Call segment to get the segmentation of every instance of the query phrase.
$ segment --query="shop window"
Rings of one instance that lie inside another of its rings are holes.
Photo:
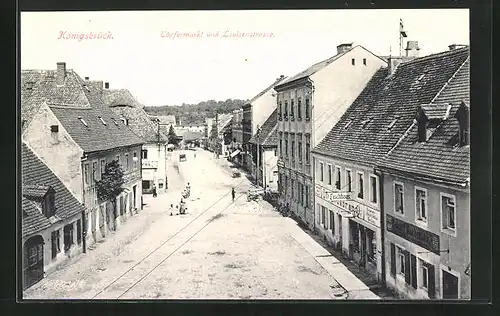
[[[328,185],[332,185],[332,166],[330,165],[328,165]]]
[[[368,229],[366,230],[367,234],[367,252],[368,260],[373,263],[376,264],[376,259],[375,255],[376,251],[376,238],[375,233],[371,230]]]
[[[417,221],[426,222],[427,222],[427,191],[424,189],[419,188],[415,188],[416,213],[416,217]]]
[[[402,183],[394,183],[394,194],[395,200],[394,209],[395,213],[404,214],[404,187]]]
[[[336,176],[335,187],[337,190],[341,190],[342,189],[341,180],[341,171],[340,167],[336,167]]]
[[[377,193],[378,192],[377,185],[377,177],[373,176],[370,176],[370,200],[372,203],[376,203],[378,202]]]
[[[348,192],[352,192],[352,174],[351,170],[346,170],[346,176],[347,188]]]
[[[60,230],[56,230],[51,233],[51,238],[52,254],[52,258],[55,258],[60,251],[61,251],[60,238]]]
[[[364,197],[364,175],[362,172],[358,172],[358,177],[357,190],[357,194],[358,198],[363,199]]]
[[[73,223],[67,225],[63,227],[64,235],[64,250],[67,251],[68,251],[73,244],[73,240],[74,230]]]
[[[441,196],[441,201],[442,227],[444,231],[455,233],[456,225],[456,214],[455,197],[451,195],[446,195],[442,193]]]

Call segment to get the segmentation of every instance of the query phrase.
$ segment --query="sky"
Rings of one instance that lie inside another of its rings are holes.
[[[469,13],[467,9],[438,9],[432,10],[286,10],[258,11],[186,11],[26,12],[21,13],[21,69],[56,69],[56,62],[66,62],[67,68],[76,70],[81,77],[110,82],[110,88],[126,88],[145,106],[176,105],[195,103],[209,100],[250,99],[273,82],[280,75],[291,76],[320,61],[336,55],[336,46],[343,43],[359,44],[378,55],[399,55],[399,20],[402,19],[409,40],[415,40],[419,42],[421,56],[446,51],[450,44],[469,44]],[[91,34],[106,34],[105,39],[74,39],[70,34]],[[233,38],[224,35],[238,33],[262,33],[261,37]],[[174,32],[197,34],[197,37],[170,37]],[[207,36],[218,33],[218,37]]]

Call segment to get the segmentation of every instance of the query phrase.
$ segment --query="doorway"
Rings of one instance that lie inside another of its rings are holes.
[[[458,291],[458,285],[459,281],[458,277],[448,272],[449,271],[442,270],[443,299],[457,299],[459,298]]]
[[[43,238],[39,235],[35,235],[37,236],[32,237],[26,241],[24,246],[23,283],[23,289],[27,289],[44,278],[44,273]]]

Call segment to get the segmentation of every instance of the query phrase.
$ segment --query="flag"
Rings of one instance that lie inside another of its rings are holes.
[[[405,31],[404,32],[403,22],[401,18],[400,21],[400,35],[405,38],[407,37],[407,35]]]

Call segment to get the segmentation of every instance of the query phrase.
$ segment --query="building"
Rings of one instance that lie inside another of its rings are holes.
[[[211,118],[212,126],[210,127],[209,142],[209,146],[210,150],[219,154],[225,157],[229,155],[229,147],[232,141],[232,114],[218,114],[216,118]]]
[[[280,189],[281,195],[280,199],[282,203],[288,203],[293,214],[310,228],[314,228],[313,190],[313,169],[311,155],[311,149],[317,145],[335,124],[365,87],[375,73],[381,68],[386,66],[386,62],[361,46],[352,46],[352,44],[342,44],[337,47],[337,55],[315,64],[276,86],[278,109],[278,151],[279,157],[278,164]]]
[[[254,136],[250,139],[249,143],[255,145],[259,156],[252,170],[259,170],[257,174],[257,185],[261,186],[265,188],[269,187],[272,192],[278,192],[278,174],[277,159],[278,161],[277,152],[278,143],[277,130],[277,108],[272,113],[258,130]]]
[[[124,121],[134,133],[144,141],[141,152],[142,172],[142,194],[152,194],[155,187],[158,194],[164,193],[167,189],[166,146],[169,138],[160,131],[161,126],[159,119],[152,120],[144,110],[142,105],[136,100],[128,90],[124,89],[109,89],[109,83],[105,83],[105,88],[103,91],[103,101],[108,105],[115,115]]]
[[[451,60],[445,67],[460,67],[453,75],[442,91],[430,102],[424,102],[415,111],[415,122],[394,149],[379,162],[379,169],[384,174],[383,178],[385,225],[385,261],[387,285],[405,298],[416,299],[471,299],[470,206],[470,197],[469,94],[469,59],[462,63],[465,54],[464,50],[456,52],[462,57],[455,61]]]
[[[243,109],[233,110],[232,117],[232,142],[230,146],[231,153],[230,156],[231,160],[240,166],[243,166],[244,157],[246,153],[243,149],[243,128],[242,124],[243,118]]]
[[[177,121],[175,115],[149,115],[151,119],[155,122],[159,121],[160,125],[160,130],[163,134],[168,136],[169,135],[170,127],[174,127],[179,126],[178,121],[180,121],[180,117]]]
[[[115,230],[130,216],[142,208],[141,175],[141,148],[143,141],[127,126],[127,122],[112,112],[102,99],[102,81],[85,81],[74,71],[66,68],[66,63],[57,63],[57,70],[21,70],[21,110],[22,138],[42,161],[51,168],[64,184],[87,210],[83,223],[84,241],[95,241],[105,237],[109,230]],[[117,212],[113,211],[112,203],[98,200],[96,183],[105,171],[106,163],[116,159],[120,164],[124,172],[124,191],[116,200]]]
[[[251,175],[255,180],[255,169],[254,169],[256,162],[257,146],[249,142],[252,137],[257,131],[276,108],[276,92],[272,89],[278,84],[287,79],[283,74],[270,85],[247,102],[242,108],[243,112],[242,127],[243,137],[242,142],[243,151],[248,154],[243,156],[244,160],[243,163],[246,169],[250,171]]]
[[[82,216],[85,212],[85,208],[43,161],[37,157],[26,144],[22,143],[21,153],[22,197],[22,213],[23,281],[23,289],[27,288],[44,278],[45,274],[52,272],[57,266],[70,257],[82,252]]]
[[[333,245],[342,251],[344,255],[356,262],[383,284],[387,279],[390,284],[390,278],[386,273],[386,260],[390,255],[386,250],[384,212],[388,206],[390,193],[386,191],[386,181],[383,174],[377,170],[377,164],[398,145],[411,129],[417,108],[423,104],[431,103],[468,58],[468,49],[463,49],[436,54],[403,62],[400,57],[390,58],[388,67],[378,70],[360,95],[326,136],[313,151],[315,178],[315,217],[316,231],[323,236]],[[407,155],[401,163],[409,164],[413,157]]]

